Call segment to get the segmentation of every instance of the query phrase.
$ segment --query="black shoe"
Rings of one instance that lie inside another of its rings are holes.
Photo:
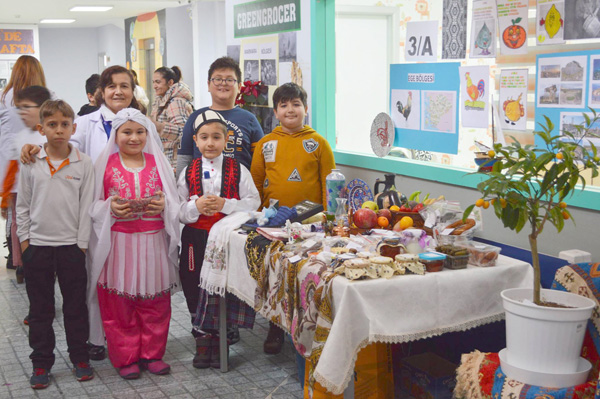
[[[281,352],[284,340],[285,335],[283,330],[276,325],[271,322],[270,323],[268,335],[264,343],[263,348],[264,352],[268,354],[277,354]]]
[[[240,341],[240,337],[239,330],[237,325],[233,325],[233,326],[227,328],[227,337],[228,345],[231,345],[236,343]]]
[[[104,346],[94,345],[88,342],[87,344],[88,346],[88,354],[90,359],[96,361],[100,361],[105,359],[106,357],[106,350]]]

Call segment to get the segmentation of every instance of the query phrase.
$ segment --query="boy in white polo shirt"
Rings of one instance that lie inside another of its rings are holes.
[[[68,143],[75,130],[73,110],[65,101],[45,101],[40,110],[40,123],[37,127],[39,132],[47,138],[47,142],[37,155],[38,162],[22,165],[19,177],[20,187],[17,202],[17,232],[23,252],[23,263],[27,292],[30,304],[29,319],[29,344],[33,350],[30,356],[34,370],[29,382],[33,389],[43,389],[49,385],[49,372],[54,363],[55,337],[52,324],[55,315],[54,292],[55,276],[58,280],[63,298],[63,314],[69,355],[77,380],[82,381],[93,379],[93,371],[90,366],[86,342],[89,334],[88,313],[86,302],[87,274],[85,265],[86,255],[91,228],[91,220],[88,211],[93,199],[94,174],[91,159]]]

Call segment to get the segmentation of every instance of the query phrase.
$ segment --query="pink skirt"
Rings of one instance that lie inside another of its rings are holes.
[[[170,290],[174,287],[177,281],[177,277],[175,269],[169,265],[167,256],[168,248],[165,229],[152,233],[133,233],[135,234],[111,231],[111,249],[97,283],[110,292],[132,298],[153,298]]]

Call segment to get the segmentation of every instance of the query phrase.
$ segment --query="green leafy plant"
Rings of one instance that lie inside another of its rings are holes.
[[[493,158],[490,162],[495,161],[486,179],[479,183],[477,188],[484,197],[466,209],[462,219],[466,219],[475,206],[480,206],[486,201],[493,205],[494,212],[507,228],[519,232],[526,226],[530,227],[529,237],[534,273],[534,302],[540,306],[541,277],[537,240],[548,222],[560,232],[571,215],[564,200],[572,196],[575,191],[585,188],[586,182],[582,172],[589,169],[593,178],[599,175],[600,158],[596,147],[589,139],[600,137],[600,116],[591,108],[589,113],[583,113],[584,123],[570,125],[559,134],[553,134],[554,126],[550,119],[544,115],[545,123],[540,125],[541,130],[533,133],[543,141],[543,146],[521,145],[516,139],[508,145],[495,144]]]

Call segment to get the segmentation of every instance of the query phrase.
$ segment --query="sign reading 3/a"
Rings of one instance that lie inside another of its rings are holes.
[[[407,27],[405,45],[405,61],[436,61],[437,57],[437,47],[438,25],[438,21],[422,21],[420,22],[408,22]]]

